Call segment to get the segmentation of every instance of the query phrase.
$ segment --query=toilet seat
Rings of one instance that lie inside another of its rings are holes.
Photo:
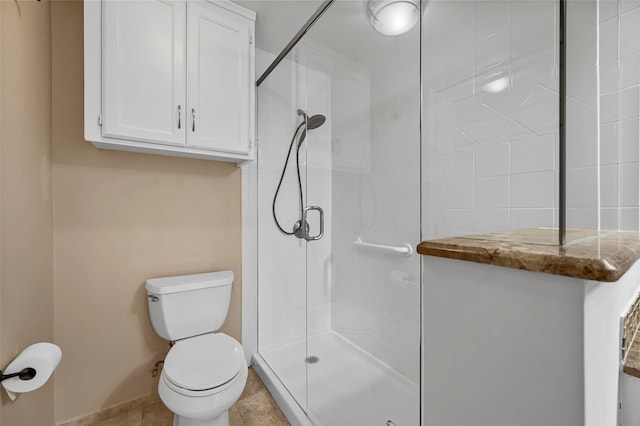
[[[239,342],[229,336],[222,333],[210,333],[181,340],[176,343],[169,352],[166,357],[162,374],[171,388],[183,394],[204,396],[223,390],[239,373],[244,361],[244,353]]]

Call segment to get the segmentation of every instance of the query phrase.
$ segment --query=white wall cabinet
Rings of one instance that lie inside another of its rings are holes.
[[[241,163],[253,159],[255,96],[254,46],[253,41],[255,13],[227,1],[135,0],[104,0],[100,2],[85,0],[85,138],[99,148],[122,150],[219,160]]]

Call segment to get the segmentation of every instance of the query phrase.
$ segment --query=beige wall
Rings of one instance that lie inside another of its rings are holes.
[[[48,2],[22,1],[0,1],[0,251],[0,368],[4,368],[25,347],[35,342],[54,340],[53,313],[53,274],[52,251],[53,239],[51,181],[51,81],[50,6]],[[54,417],[54,384],[50,381],[38,391],[21,395],[16,402],[10,402],[2,389],[1,425],[51,425]]]
[[[20,396],[15,403],[2,396],[0,425],[48,425],[61,422],[155,391],[158,382],[149,375],[153,364],[167,353],[168,345],[154,333],[149,320],[143,281],[152,277],[230,269],[236,274],[230,312],[223,331],[239,339],[241,327],[241,209],[240,170],[233,164],[97,150],[83,139],[83,84],[82,1],[0,1],[0,357],[1,369],[26,346],[37,341],[53,341],[62,347],[63,359],[52,380],[40,390]]]
[[[149,320],[144,285],[147,278],[226,269],[232,269],[236,275],[230,312],[223,330],[240,339],[241,272],[241,173],[235,164],[99,150],[83,139],[83,36],[82,5],[81,1],[57,1],[52,3],[53,89],[53,144],[55,340],[63,348],[63,360],[55,377],[56,420],[60,422],[155,390],[158,382],[149,375],[153,364],[164,357],[168,349],[167,343],[155,335]]]

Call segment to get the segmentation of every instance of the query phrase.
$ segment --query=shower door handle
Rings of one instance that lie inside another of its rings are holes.
[[[309,241],[313,241],[318,240],[322,238],[324,233],[324,213],[323,209],[319,206],[307,206],[304,210],[303,214],[302,223],[304,224],[308,223],[307,220],[307,216],[309,211],[314,210],[318,211],[319,215],[320,225],[320,229],[319,233],[315,236],[310,236],[306,227],[305,228],[305,232],[304,236],[305,240]]]

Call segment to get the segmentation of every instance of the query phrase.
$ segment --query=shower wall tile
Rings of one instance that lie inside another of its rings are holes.
[[[608,85],[607,79],[611,79],[614,83],[618,81],[618,89],[624,89],[640,85],[639,77],[640,79],[640,55],[635,54],[621,58],[619,59],[619,80],[615,79],[615,76],[603,75],[601,70],[601,88],[603,84]]]
[[[618,16],[615,17],[599,24],[599,49],[600,55],[599,59],[602,64],[617,59],[619,56],[618,34],[619,24]]]
[[[555,195],[553,189],[555,187],[554,172],[539,172],[541,173],[519,174],[510,176],[510,200],[512,208],[544,208],[553,209],[555,204]]]
[[[623,13],[631,11],[636,8],[640,7],[640,1],[636,0],[622,0],[619,2],[620,6],[620,12]]]
[[[640,45],[637,41],[640,36],[640,9],[636,8],[629,11],[622,11],[622,15],[620,17],[620,56],[624,57],[625,56],[636,53],[640,53]],[[624,1],[623,5],[628,5],[630,4]]]
[[[619,206],[618,176],[619,177],[618,164],[611,165],[600,167],[600,204],[602,208],[606,207],[610,208]]]
[[[510,168],[510,163],[509,159],[510,151],[510,145],[507,143],[497,145],[484,147],[479,147],[475,149],[475,177],[478,178],[505,175],[509,174]]]
[[[599,69],[600,73],[600,93],[602,94],[614,92],[619,89],[619,76],[621,77],[620,84],[622,84],[622,76],[624,73],[625,67],[622,63],[627,59],[625,58],[622,60],[615,59],[601,64]],[[628,67],[632,65],[632,64],[627,65],[627,72],[630,71]],[[620,63],[620,70],[619,67],[619,61]],[[628,57],[633,58],[634,56]]]
[[[567,208],[566,217],[567,223],[570,224],[569,227],[587,229],[597,229],[598,220],[599,214],[599,208]]]
[[[639,163],[627,163],[619,165],[620,199],[620,207],[637,207],[639,204],[639,194],[640,196],[639,181],[640,177],[639,172]]]
[[[612,123],[601,123],[600,130],[600,165],[618,164],[618,125],[617,121]]]
[[[558,222],[556,221],[554,209],[528,209],[512,208],[510,211],[510,223],[511,229],[518,229],[536,227],[552,227]]]
[[[498,176],[496,177],[484,178],[475,180],[475,192],[474,196],[476,209],[503,209],[507,209],[509,205],[509,178],[506,176]]]
[[[602,230],[616,230],[620,229],[619,214],[619,210],[617,207],[613,208],[606,208],[604,207],[600,209],[600,225]]]
[[[618,111],[620,120],[635,118],[640,115],[640,87],[632,87],[630,88],[621,90],[619,93],[619,100],[618,98],[619,109]]]
[[[511,172],[515,174],[518,173],[525,173],[555,170],[556,166],[557,149],[556,138],[554,134],[547,135],[516,141],[511,143]]]
[[[474,177],[474,150],[463,150],[461,151],[457,151],[446,157],[446,163],[447,167],[446,178],[447,180],[470,179]]]
[[[475,223],[474,232],[481,233],[488,232],[492,232],[497,229],[509,229],[510,223],[510,213],[508,209],[477,209],[475,212]]]
[[[549,46],[554,44],[556,6],[555,2],[535,1],[515,1],[511,3],[511,17],[512,51],[513,56],[517,57],[535,50]]]
[[[620,163],[635,162],[640,161],[639,153],[640,137],[640,120],[637,118],[633,118],[629,120],[620,121],[618,125],[619,127],[619,143],[618,162]]]
[[[619,2],[618,0],[602,0],[598,2],[599,10],[599,19],[600,23],[608,20],[612,18],[617,18],[618,14]]]
[[[638,208],[640,204],[639,183],[639,165],[640,157],[638,140],[640,136],[640,7],[640,2],[633,0],[616,1],[608,0],[600,3],[601,20],[600,31],[600,118],[600,221],[602,229],[637,230],[639,221]],[[618,67],[617,74],[610,70],[609,58],[618,59]],[[610,19],[602,21],[602,14]],[[612,86],[616,86],[616,90],[609,92]]]
[[[636,207],[632,207],[630,208],[624,207],[619,209],[620,221],[620,229],[624,230],[633,231],[640,231],[640,220],[639,222],[640,214],[640,210]]]
[[[574,208],[595,209],[598,205],[598,167],[593,167],[578,169],[570,169],[566,171],[567,186],[566,189],[566,200],[567,208]],[[566,220],[570,227],[579,227],[573,222]],[[597,219],[592,225],[597,224]]]
[[[557,167],[558,94],[556,8],[554,2],[534,1],[464,1],[460,2],[437,2],[429,5],[429,11],[439,11],[438,25],[423,26],[423,182],[423,223],[427,238],[504,230],[540,219],[534,226],[553,226],[555,218],[556,196],[554,171]],[[512,217],[513,210],[519,210],[515,222]]]

